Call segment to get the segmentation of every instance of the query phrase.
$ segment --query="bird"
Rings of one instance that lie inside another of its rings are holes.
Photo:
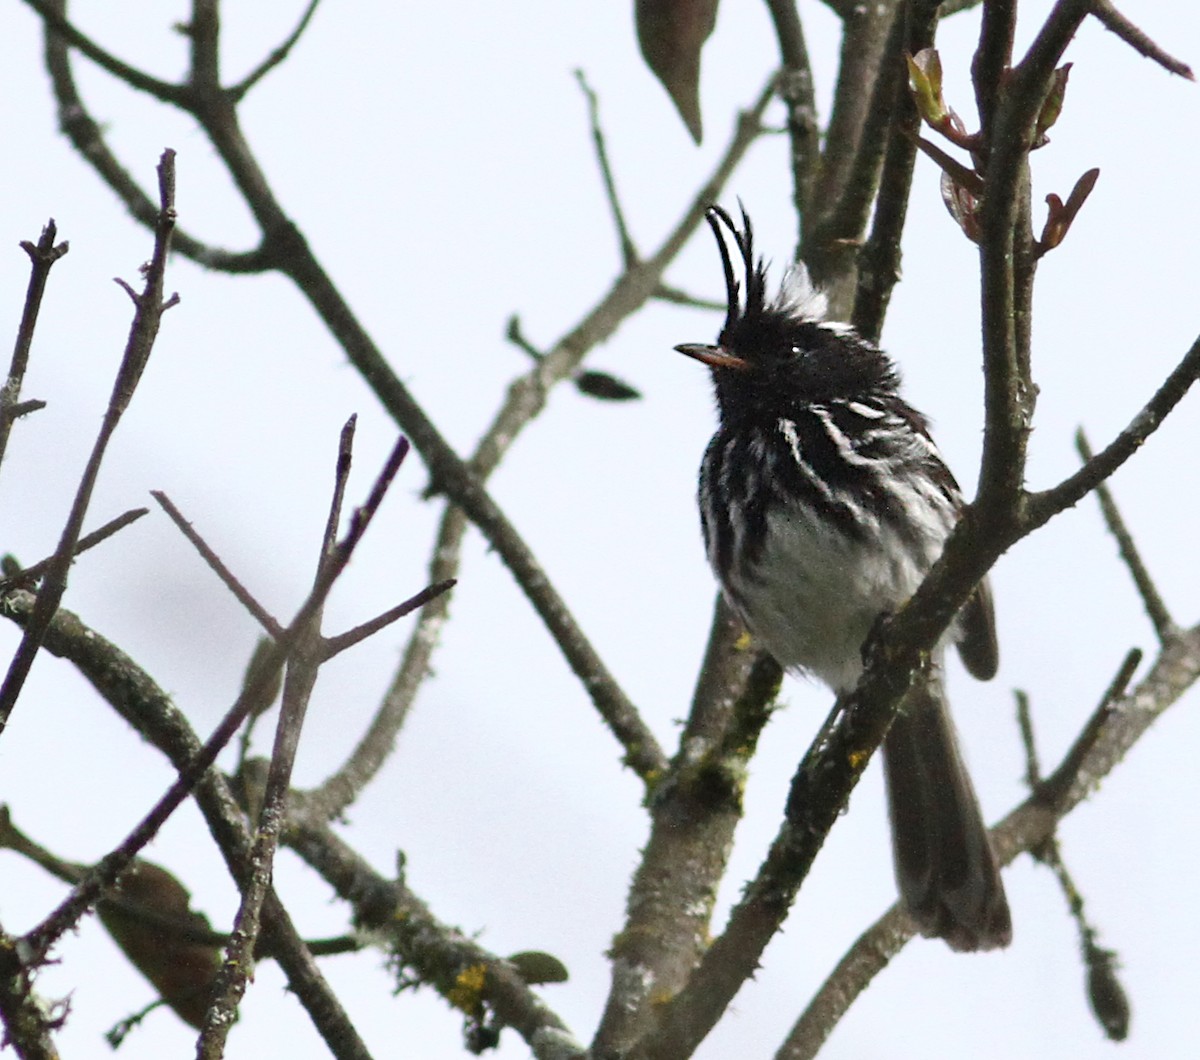
[[[727,299],[726,317],[715,344],[681,344],[674,349],[710,368],[719,422],[702,458],[697,496],[706,555],[726,599],[751,635],[785,670],[818,679],[840,697],[854,688],[863,670],[862,646],[881,615],[895,612],[909,599],[939,556],[966,502],[930,435],[928,420],[900,396],[900,374],[891,357],[849,325],[827,320],[827,301],[799,262],[786,271],[777,294],[768,299],[766,262],[755,256],[752,225],[743,207],[740,228],[725,210],[715,204],[705,211],[722,259]],[[951,644],[972,676],[983,681],[995,676],[999,662],[992,592],[984,579],[958,613],[895,715],[882,748],[897,883],[903,905],[922,936],[941,938],[956,951],[991,950],[1010,944],[1011,915],[997,862],[948,709],[942,664]]]

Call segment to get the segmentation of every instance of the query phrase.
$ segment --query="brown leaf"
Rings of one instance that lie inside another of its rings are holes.
[[[153,863],[138,860],[123,877],[114,895],[98,902],[97,911],[101,922],[127,957],[153,985],[161,997],[185,1022],[198,1029],[202,1025],[213,982],[221,963],[220,946],[188,937],[189,931],[202,935],[210,930],[207,918],[190,908],[190,894],[173,875]]]
[[[702,47],[715,26],[718,0],[635,0],[635,16],[639,46],[647,64],[666,89],[694,140],[698,143],[702,140],[702,125],[699,96],[700,59]]]

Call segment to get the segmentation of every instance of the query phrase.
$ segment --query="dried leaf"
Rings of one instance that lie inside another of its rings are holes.
[[[244,674],[242,686],[243,691],[252,687],[264,676],[265,664],[274,647],[273,638],[262,636],[257,642]],[[281,691],[283,679],[283,669],[277,666],[268,685],[262,689],[260,694],[250,708],[250,716],[257,718],[267,711],[273,704]]]
[[[960,184],[949,173],[942,171],[940,183],[943,201],[948,211],[963,232],[972,242],[979,243],[981,235],[977,213],[978,209],[978,201],[974,195]]]
[[[575,385],[583,394],[597,399],[611,401],[624,401],[641,399],[641,394],[637,389],[609,373],[592,370],[584,370],[577,373],[574,379]]]
[[[153,985],[163,1000],[188,1024],[198,1029],[202,1025],[213,983],[221,962],[221,948],[216,945],[187,938],[188,928],[203,932],[210,930],[207,918],[190,908],[190,893],[172,874],[152,863],[138,860],[122,878],[115,895],[144,909],[145,914],[110,897],[99,901],[97,911],[101,922],[126,956]]]
[[[1131,1011],[1127,996],[1116,974],[1117,963],[1113,952],[1091,945],[1086,952],[1088,968],[1087,987],[1090,1006],[1109,1039],[1113,1041],[1124,1041],[1128,1035]]]
[[[701,49],[715,26],[718,0],[635,0],[635,17],[639,46],[646,63],[666,89],[695,142],[700,144],[702,137],[702,125],[699,95]]]

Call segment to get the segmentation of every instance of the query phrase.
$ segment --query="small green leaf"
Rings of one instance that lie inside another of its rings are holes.
[[[507,961],[514,966],[521,977],[528,985],[565,982],[569,977],[568,970],[561,960],[550,954],[540,951],[523,951],[507,957]]]
[[[1050,91],[1039,113],[1035,126],[1033,147],[1043,146],[1047,141],[1046,132],[1056,123],[1062,111],[1069,74],[1072,64],[1068,63],[1055,71]]]
[[[910,84],[918,111],[923,119],[934,128],[940,129],[947,120],[947,109],[942,93],[942,68],[937,49],[926,48],[913,55],[906,55]]]

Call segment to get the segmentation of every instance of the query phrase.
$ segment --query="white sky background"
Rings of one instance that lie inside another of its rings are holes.
[[[513,311],[533,341],[548,347],[604,294],[620,266],[573,67],[583,67],[599,95],[613,165],[635,239],[649,253],[705,178],[777,55],[763,4],[726,2],[703,60],[704,147],[696,149],[635,50],[630,4],[327,4],[300,47],[243,105],[243,125],[277,193],[392,364],[461,452],[468,452],[527,359],[502,337]],[[500,954],[537,947],[562,957],[573,979],[544,993],[581,1038],[591,1037],[608,984],[604,950],[620,924],[627,881],[647,832],[637,783],[510,577],[473,535],[437,665],[389,766],[349,813],[348,837],[385,873],[404,849],[410,882],[440,915]],[[166,491],[275,614],[286,618],[306,592],[326,508],[339,426],[360,414],[351,499],[362,498],[396,431],[299,295],[282,279],[213,276],[176,257],[167,284],[181,293],[101,475],[89,526]],[[670,351],[675,342],[709,340],[719,315],[653,303],[591,358],[643,390],[639,404],[600,404],[562,386],[493,480],[493,490],[669,751],[688,701],[714,597],[693,509],[696,467],[713,422],[707,374]],[[1076,41],[1066,111],[1035,163],[1035,202],[1099,165],[1102,177],[1069,238],[1040,268],[1034,363],[1041,391],[1030,461],[1030,485],[1049,486],[1077,466],[1071,435],[1082,422],[1098,448],[1138,409],[1198,333],[1195,176],[1200,89],[1153,66],[1093,24]],[[53,215],[72,252],[54,268],[24,392],[49,406],[17,424],[0,479],[0,546],[29,563],[52,551],[119,361],[132,307],[110,277],[134,279],[152,244],[58,134],[34,16],[15,0],[0,4],[0,93],[6,158],[0,209],[0,323],[13,335],[29,270],[18,245]],[[1200,735],[1194,696],[1171,712],[1061,833],[1103,944],[1119,951],[1135,1017],[1122,1057],[1188,1057],[1200,1032],[1195,997],[1197,822],[1194,754]],[[1090,499],[1014,550],[995,569],[1003,669],[987,686],[952,676],[957,718],[988,815],[998,817],[1023,797],[1012,688],[1030,692],[1045,765],[1056,763],[1131,645],[1156,646],[1129,579]],[[914,941],[855,1006],[822,1055],[835,1058],[1116,1056],[1087,1012],[1074,929],[1049,874],[1024,858],[1007,873],[1017,938],[1006,953],[964,957],[929,941]],[[65,604],[143,663],[205,735],[236,693],[256,628],[157,511],[76,565]],[[64,857],[93,860],[115,844],[169,783],[171,772],[61,660],[41,657],[0,747],[0,794],[21,826]],[[828,843],[785,931],[699,1056],[769,1057],[830,966],[895,895],[878,768],[872,769]],[[966,488],[975,481],[981,421],[976,254],[942,209],[933,166],[919,164],[899,286],[883,338]],[[181,225],[218,246],[247,247],[253,231],[203,137],[173,112],[137,98],[80,59],[79,82],[125,163],[149,188],[161,148],[176,148]],[[1200,407],[1194,394],[1114,481],[1117,497],[1179,622],[1197,620],[1195,449]],[[328,609],[334,632],[375,614],[421,587],[437,508],[418,499],[427,477],[412,458]],[[329,959],[324,967],[376,1056],[460,1057],[459,1019],[429,990],[393,998],[377,953]],[[43,997],[73,996],[63,1055],[103,1056],[102,1031],[153,995],[90,919],[38,981]],[[326,668],[310,713],[296,781],[315,784],[342,760],[376,706],[410,626],[401,624]],[[829,702],[823,689],[790,680],[756,762],[722,914],[775,834],[790,773]],[[163,77],[183,71],[185,5],[79,3],[76,20],[115,53]],[[271,963],[263,963],[230,1044],[230,1056],[323,1056],[323,1046]],[[785,138],[760,140],[722,198],[747,203],[763,250],[782,266],[794,248]],[[147,853],[177,873],[219,927],[237,905],[218,855],[188,806]],[[302,4],[226,5],[225,80],[235,80],[290,31]],[[340,933],[346,914],[324,885],[284,851],[277,885],[306,935]],[[0,855],[0,921],[20,932],[43,916],[62,888],[13,855]],[[1128,4],[1126,13],[1182,58],[1200,66],[1200,17],[1191,5]],[[939,36],[951,102],[972,124],[967,72],[978,16],[949,20]],[[194,1033],[164,1011],[124,1044],[125,1058],[189,1056]],[[722,283],[710,235],[702,230],[667,277],[675,285],[715,297]],[[832,16],[815,2],[802,5],[825,118],[837,54]],[[1050,4],[1025,4],[1022,44]],[[528,1055],[518,1036],[506,1031],[499,1057]],[[17,631],[3,624],[0,651],[7,659]]]

